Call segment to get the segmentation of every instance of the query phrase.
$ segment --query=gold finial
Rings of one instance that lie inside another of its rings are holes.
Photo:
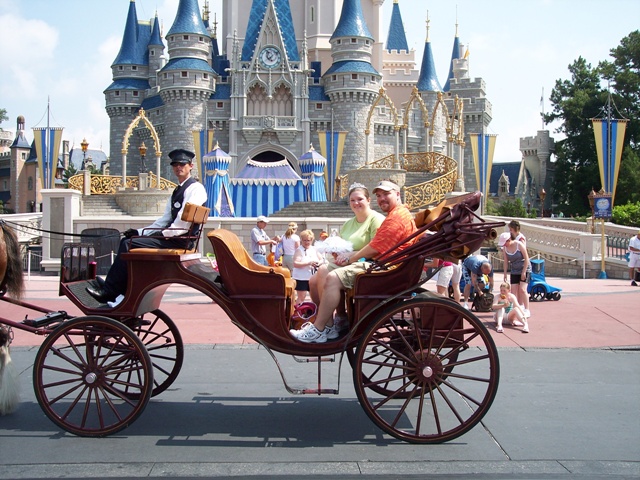
[[[206,22],[207,21],[209,20],[209,9],[208,0],[205,0],[203,9],[202,20]]]
[[[429,11],[427,9],[426,27],[426,42],[428,42],[430,41],[429,37],[430,25]]]
[[[218,25],[217,18],[217,14],[218,13],[214,12],[214,21],[213,23],[214,27],[213,34],[213,38],[217,38],[217,23]]]

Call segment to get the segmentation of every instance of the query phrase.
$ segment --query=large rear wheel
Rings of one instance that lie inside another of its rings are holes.
[[[497,350],[489,332],[474,314],[447,299],[424,295],[388,308],[374,321],[360,341],[355,354],[354,384],[360,403],[367,414],[382,430],[399,439],[414,443],[440,443],[459,437],[475,426],[487,412],[496,395],[499,379],[499,363]]]
[[[38,351],[34,365],[33,381],[37,400],[46,415],[61,428],[75,435],[97,437],[112,434],[125,428],[141,414],[150,398],[153,384],[153,367],[145,346],[129,328],[120,322],[105,317],[88,316],[75,318],[62,324],[47,337]]]

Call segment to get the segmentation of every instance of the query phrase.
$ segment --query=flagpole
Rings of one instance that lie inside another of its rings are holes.
[[[334,112],[332,107],[331,110],[331,133],[330,138],[331,166],[330,171],[332,175],[332,178],[329,178],[331,188],[329,201],[333,201],[335,197],[335,183],[336,173],[334,170],[335,166],[334,151]]]
[[[45,189],[50,188],[49,184],[50,178],[50,167],[51,159],[49,158],[50,138],[49,140],[50,132],[50,98],[48,95],[47,114],[47,125],[45,133],[45,145],[44,152],[45,150],[44,159],[43,171],[44,180],[43,184]],[[46,168],[48,164],[49,168]]]

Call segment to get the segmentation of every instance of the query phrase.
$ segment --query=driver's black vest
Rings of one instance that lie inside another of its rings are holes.
[[[196,182],[196,178],[191,177],[182,184],[176,187],[173,192],[171,198],[171,219],[168,224],[165,228],[169,227],[173,224],[176,219],[179,212],[183,205],[184,199],[184,194],[187,188],[192,184]],[[187,235],[191,235],[196,234],[199,227],[199,225],[194,225],[191,230]]]

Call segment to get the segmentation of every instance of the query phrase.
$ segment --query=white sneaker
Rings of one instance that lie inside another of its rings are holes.
[[[466,301],[463,305],[463,308],[467,310],[469,310],[469,306],[467,302]]]
[[[524,309],[524,314],[525,318],[530,318],[531,316],[530,310],[528,309]]]
[[[327,340],[327,326],[324,331],[319,331],[311,322],[305,322],[300,330],[291,329],[290,334],[298,340],[305,343],[325,343]]]
[[[335,322],[333,326],[325,326],[323,333],[327,334],[326,335],[326,339],[329,340],[333,340],[338,338],[340,334],[340,332],[337,327]]]

